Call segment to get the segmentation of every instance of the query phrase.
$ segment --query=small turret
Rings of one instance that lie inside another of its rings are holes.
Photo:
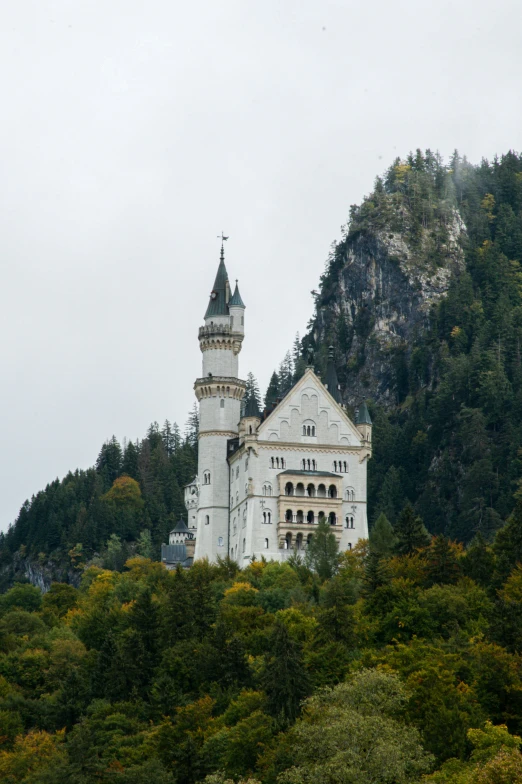
[[[224,257],[223,243],[221,247],[220,262],[214,284],[211,292],[208,306],[204,317],[205,321],[222,316],[228,317],[228,304],[230,296],[230,287]]]
[[[329,346],[329,355],[326,374],[326,379],[324,385],[337,403],[342,406],[342,399],[334,359],[334,346]]]
[[[363,401],[360,407],[356,410],[355,423],[365,442],[371,445],[372,433],[372,422],[366,403]]]
[[[230,318],[230,325],[233,332],[239,332],[244,335],[244,315],[245,307],[240,294],[238,286],[238,282],[236,279],[236,284],[234,292],[228,303]]]
[[[256,437],[257,430],[261,422],[262,416],[257,402],[253,394],[248,400],[241,418],[240,427],[240,440],[248,440],[249,438]]]

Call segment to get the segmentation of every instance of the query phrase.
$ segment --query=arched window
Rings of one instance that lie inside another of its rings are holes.
[[[276,466],[277,468],[281,467],[279,465],[279,457],[276,457]]]
[[[270,539],[266,538],[264,540],[264,548],[267,549],[269,548],[269,540]]]
[[[281,462],[283,470],[285,467],[286,469],[286,462],[284,458],[281,458]]]
[[[285,539],[284,545],[284,549],[291,549],[292,538],[292,534],[291,533],[287,533]]]
[[[330,512],[329,515],[329,521],[330,525],[336,525],[336,521],[337,523],[335,512]]]
[[[350,543],[348,543],[348,550],[351,551],[352,549],[352,544]]]
[[[209,525],[210,520],[209,515],[206,515],[205,518],[205,525]]]
[[[310,497],[315,497],[316,493],[315,484],[314,486],[311,482],[307,487],[307,496]]]
[[[315,518],[314,513],[311,509],[307,514],[307,522],[308,524],[312,524],[315,522]]]
[[[302,524],[303,522],[303,512],[302,510],[298,510],[296,516],[296,522]]]
[[[286,510],[285,515],[285,521],[288,522],[292,522],[293,520],[293,515],[292,510]]]
[[[333,498],[337,498],[337,490],[336,486],[332,484],[333,485],[330,485],[328,492],[328,497]]]
[[[263,513],[263,523],[266,524],[267,522],[267,514],[265,510]]]
[[[222,398],[220,402],[220,407],[223,408],[225,407],[225,400]]]
[[[268,483],[266,483],[263,487],[263,491],[264,495],[269,496],[273,495],[272,494],[272,488],[270,484]]]
[[[318,487],[317,490],[317,496],[320,497],[326,497],[326,489],[325,485],[321,483]]]
[[[218,546],[221,547],[223,546],[223,537],[221,536],[219,537],[218,538]]]
[[[294,495],[294,487],[292,482],[287,482],[285,486],[285,495],[290,496]]]
[[[242,552],[244,553],[246,549],[246,540],[247,539],[243,538],[242,547]]]
[[[354,488],[350,487],[346,489],[346,500],[351,501],[355,501],[355,493]]]
[[[271,459],[271,467],[274,468],[275,466],[275,460],[273,456]]]
[[[267,523],[270,524],[271,524],[271,513],[269,510],[267,513]]]
[[[307,428],[307,432],[306,435],[309,436],[311,435],[311,428],[308,424]]]
[[[314,424],[312,427],[312,436],[315,437],[316,433],[316,429]]]
[[[296,550],[300,550],[302,549],[302,545],[303,537],[301,533],[298,533],[296,537]]]
[[[250,424],[249,429],[249,434],[252,434],[253,430],[252,432],[252,427]]]
[[[302,470],[306,470],[306,461],[304,458],[302,461]]]
[[[317,465],[315,460],[312,460],[312,470],[315,471],[316,471],[316,465]]]
[[[307,426],[303,425],[303,436],[306,436],[306,427]]]
[[[300,482],[296,485],[295,494],[298,496],[304,496],[305,494],[304,484]]]
[[[344,466],[344,472],[348,472],[347,462],[345,460],[343,464]]]
[[[309,546],[312,540],[313,536],[313,534],[309,534],[307,537],[307,546]]]

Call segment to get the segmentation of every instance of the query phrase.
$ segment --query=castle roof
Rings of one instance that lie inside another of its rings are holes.
[[[325,386],[334,399],[338,404],[342,404],[342,399],[340,391],[337,373],[334,360],[334,351],[333,346],[330,346],[329,351],[329,356],[326,373]]]
[[[355,422],[357,424],[367,424],[371,425],[372,421],[366,404],[364,400],[356,413]]]
[[[261,413],[256,399],[254,395],[251,395],[248,400],[244,412],[243,417],[254,417],[261,418]]]
[[[234,292],[228,304],[229,307],[239,307],[244,308],[246,307],[243,302],[239,290],[237,281],[236,279],[236,284]]]
[[[229,286],[228,275],[224,260],[224,251],[222,246],[221,251],[220,262],[212,291],[210,295],[210,300],[204,318],[206,319],[215,316],[228,315],[228,309],[227,296],[229,292]]]
[[[180,519],[170,533],[184,533],[189,531],[188,527],[183,519]]]

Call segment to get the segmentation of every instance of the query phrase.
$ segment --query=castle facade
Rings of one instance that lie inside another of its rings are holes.
[[[353,423],[343,406],[332,353],[331,352],[324,384],[310,366],[285,397],[270,409],[261,412],[252,398],[242,407],[247,383],[240,379],[238,361],[245,333],[245,308],[237,284],[231,292],[222,246],[219,267],[199,336],[199,343],[202,354],[202,373],[194,385],[200,413],[198,476],[185,490],[189,532],[195,536],[195,558],[208,558],[211,562],[228,555],[242,567],[254,556],[281,561],[306,549],[321,515],[328,520],[342,551],[349,549],[360,539],[368,536],[366,505],[367,479],[367,462],[371,455],[372,423],[365,403],[361,405]]]

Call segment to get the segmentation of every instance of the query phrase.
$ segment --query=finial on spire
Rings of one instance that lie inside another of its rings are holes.
[[[332,360],[334,359],[334,347],[335,346],[331,345],[329,347],[329,359]]]
[[[227,241],[229,238],[229,236],[225,236],[223,230],[220,235],[217,236],[221,239],[221,245],[220,260],[224,262],[224,241]]]

